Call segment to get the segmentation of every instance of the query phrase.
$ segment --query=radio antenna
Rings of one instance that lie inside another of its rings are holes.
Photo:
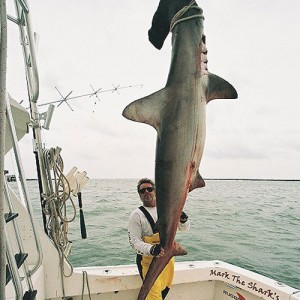
[[[56,86],[55,88],[58,92],[60,94],[61,98],[60,100],[52,101],[40,104],[37,106],[44,106],[46,105],[58,103],[57,107],[58,107],[64,103],[66,103],[72,111],[74,111],[72,107],[70,106],[69,102],[76,99],[86,97],[93,98],[91,97],[96,97],[96,98],[100,103],[100,99],[98,95],[99,94],[108,92],[112,92],[112,93],[116,92],[120,94],[119,90],[137,87],[143,88],[143,84],[124,86],[119,86],[121,85],[114,86],[116,85],[112,84],[113,88],[104,90],[101,89],[103,88],[94,89],[94,88],[90,83],[90,86],[93,92],[91,93],[84,94],[70,97],[70,96],[73,92],[74,91],[69,92],[65,97]]]
[[[62,98],[61,102],[56,106],[58,107],[64,102],[68,105],[71,110],[72,112],[73,110],[72,108],[67,101],[67,99],[73,91],[72,91],[67,94],[68,95],[64,97],[58,89],[56,86],[55,88],[61,96]]]

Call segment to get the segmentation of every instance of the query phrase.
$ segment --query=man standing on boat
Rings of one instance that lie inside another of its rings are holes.
[[[142,178],[137,185],[137,190],[143,205],[133,211],[130,216],[128,232],[129,236],[129,242],[131,246],[137,253],[137,257],[136,261],[141,278],[144,279],[153,258],[154,257],[162,257],[164,254],[164,250],[159,243],[160,243],[158,230],[155,228],[155,224],[158,218],[156,204],[155,185],[153,181],[147,178]],[[147,300],[164,299],[168,292],[172,283],[174,274],[174,257],[173,257],[154,283],[148,295]],[[183,211],[178,226],[178,230],[185,231],[190,228],[190,223],[186,214]]]

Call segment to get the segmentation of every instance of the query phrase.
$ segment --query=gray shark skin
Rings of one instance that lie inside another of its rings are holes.
[[[145,299],[154,282],[172,257],[176,255],[183,255],[188,252],[175,241],[175,237],[180,216],[186,200],[188,192],[205,185],[204,181],[198,171],[204,148],[206,127],[205,122],[206,104],[213,99],[237,99],[237,93],[233,86],[223,79],[207,71],[207,53],[203,28],[203,17],[198,17],[178,23],[174,28],[172,34],[172,56],[170,70],[165,88],[144,98],[134,101],[124,109],[123,116],[131,120],[148,124],[154,127],[157,132],[155,176],[158,218],[158,225],[161,243],[166,255],[160,258],[154,258],[152,262],[137,299]]]

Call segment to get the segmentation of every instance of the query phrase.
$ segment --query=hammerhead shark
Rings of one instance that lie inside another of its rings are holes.
[[[194,189],[205,186],[204,181],[198,171],[204,148],[206,128],[205,122],[206,104],[213,99],[237,99],[237,93],[233,86],[223,79],[209,72],[207,68],[207,55],[206,40],[203,30],[203,11],[194,1],[186,0],[161,0],[158,8],[152,20],[152,26],[149,32],[149,41],[160,50],[171,27],[172,33],[172,55],[171,64],[166,86],[162,89],[150,95],[129,104],[123,111],[123,116],[131,120],[148,124],[154,127],[157,132],[155,175],[158,221],[158,227],[161,245],[166,252],[163,257],[153,259],[137,299],[145,299],[154,282],[172,257],[178,255],[184,255],[188,253],[175,239],[178,224],[188,193]]]

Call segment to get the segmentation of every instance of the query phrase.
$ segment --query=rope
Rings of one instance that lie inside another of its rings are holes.
[[[65,251],[70,243],[68,239],[68,224],[74,220],[76,216],[76,210],[74,202],[71,197],[70,187],[67,179],[63,173],[64,166],[63,161],[57,150],[53,148],[49,149],[45,149],[43,154],[47,176],[47,179],[50,193],[47,195],[43,194],[44,208],[44,212],[48,219],[46,224],[50,237],[53,241],[60,255],[60,264],[62,277],[69,277],[73,274],[73,269],[67,258]],[[65,259],[68,262],[71,268],[70,274],[66,274],[64,270],[64,263]],[[69,218],[68,213],[71,209],[67,207],[70,202],[71,206],[73,213]],[[53,174],[54,180],[52,180],[51,174]]]
[[[195,18],[204,18],[203,14],[198,14],[180,19],[181,16],[185,14],[188,10],[192,8],[193,9],[201,10],[201,8],[197,6],[192,6],[196,3],[195,0],[192,0],[189,5],[185,6],[175,14],[171,21],[170,26],[170,32],[172,32],[172,31],[177,24],[181,22]]]
[[[81,300],[83,300],[85,285],[85,280],[87,284],[87,286],[89,299],[91,300],[90,287],[89,288],[88,276],[86,271],[82,271],[83,277],[82,292],[81,296]]]

